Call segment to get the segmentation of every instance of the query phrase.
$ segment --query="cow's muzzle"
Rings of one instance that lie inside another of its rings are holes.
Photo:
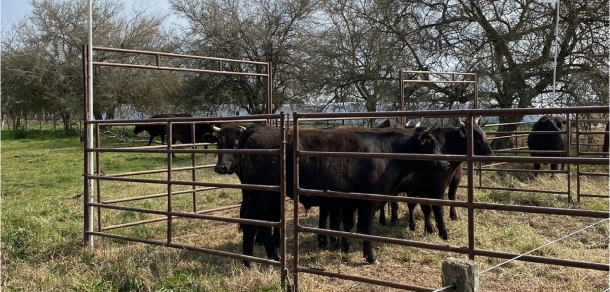
[[[214,169],[216,173],[221,174],[229,174],[229,167],[227,165],[223,164],[216,164]]]

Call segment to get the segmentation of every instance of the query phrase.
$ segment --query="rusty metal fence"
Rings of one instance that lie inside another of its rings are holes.
[[[595,175],[580,169],[581,165],[608,165],[608,159],[597,157],[584,157],[587,153],[578,149],[579,135],[591,134],[585,131],[567,129],[566,134],[574,132],[578,157],[479,156],[473,154],[472,128],[468,125],[468,153],[464,155],[430,155],[315,152],[294,147],[295,171],[300,157],[339,155],[359,157],[383,157],[395,159],[433,159],[465,162],[467,174],[467,201],[453,201],[353,193],[324,192],[298,188],[298,175],[292,178],[286,178],[286,154],[287,133],[293,131],[296,142],[302,122],[314,120],[330,120],[393,118],[403,119],[424,117],[433,118],[465,118],[472,122],[474,117],[529,114],[556,114],[575,115],[575,124],[579,124],[578,114],[607,113],[607,107],[575,107],[556,109],[474,109],[422,111],[412,112],[405,111],[368,113],[295,113],[292,120],[293,128],[288,130],[287,117],[283,114],[270,114],[245,117],[207,118],[178,118],[131,120],[89,121],[85,123],[95,127],[95,134],[92,138],[85,132],[85,140],[95,139],[95,146],[91,148],[84,144],[84,198],[84,241],[92,246],[94,236],[103,237],[183,249],[266,264],[280,267],[281,281],[284,288],[289,276],[288,257],[286,246],[287,237],[285,201],[287,179],[292,179],[296,182],[294,192],[294,241],[292,275],[294,290],[299,288],[299,275],[305,273],[338,278],[415,291],[431,291],[435,289],[430,288],[321,270],[300,265],[299,233],[312,233],[395,244],[439,251],[445,251],[468,255],[470,259],[480,256],[508,259],[514,258],[517,254],[480,249],[475,244],[475,210],[480,209],[598,218],[608,218],[608,212],[600,211],[500,204],[475,201],[475,170],[479,173],[479,188],[484,188],[481,184],[481,174],[486,171],[494,171],[493,166],[502,163],[566,163],[569,170],[555,172],[566,174],[570,185],[570,165],[577,165],[577,186],[580,187],[580,176]],[[468,213],[468,246],[455,246],[371,235],[365,235],[307,227],[300,225],[298,197],[303,195],[334,196],[371,200],[438,205],[466,208]],[[173,145],[170,138],[166,146],[122,147],[101,147],[99,127],[141,124],[165,124],[171,138],[173,124],[189,124],[193,135],[196,123],[217,123],[230,121],[236,122],[276,121],[276,125],[282,128],[280,149],[238,150],[196,149],[206,143]],[[185,218],[233,223],[242,223],[279,228],[281,232],[280,262],[220,250],[176,243],[174,235],[174,221]],[[197,181],[196,172],[212,165],[197,165],[194,153],[243,153],[278,156],[282,162],[280,171],[282,179],[280,185],[262,185],[217,183]],[[195,198],[203,192],[219,188],[228,188],[272,191],[280,193],[282,214],[280,222],[273,222],[216,216],[211,213],[238,207],[237,204],[202,211]],[[107,66],[206,73],[246,75],[244,72],[228,72],[223,69],[222,62],[245,62],[236,60],[94,47],[94,51],[102,51],[153,56],[155,65],[93,62],[94,66]],[[112,152],[131,153],[163,153],[167,159],[167,168],[141,171],[106,173],[99,166],[103,154]],[[166,192],[118,198],[107,198],[104,194],[102,184],[111,181],[166,185]],[[115,234],[111,232],[127,227],[165,221],[165,233],[162,240],[139,238]],[[610,268],[608,264],[596,263],[529,255],[521,256],[519,260],[539,263],[606,271]],[[102,211],[117,210],[154,215],[154,218],[104,226]],[[161,64],[163,57],[199,59],[218,63],[218,70],[178,68]],[[166,208],[162,210],[149,208],[122,206],[125,202],[144,201],[162,197],[166,202]],[[192,203],[188,212],[173,210],[174,197],[190,194]],[[174,153],[191,154],[191,166],[174,167],[172,157]],[[268,78],[268,88],[272,88],[270,63],[252,62],[253,65],[266,66],[266,73],[259,76]],[[173,173],[178,171],[189,171],[191,177],[187,180],[176,179]],[[137,176],[157,173],[167,175],[164,179],[137,178]],[[524,149],[505,149],[505,153],[522,154]],[[271,110],[271,91],[268,89],[267,109]],[[90,160],[95,162],[95,169],[93,173],[88,172]],[[88,58],[83,47],[83,70]],[[187,186],[191,189],[174,190],[174,186]],[[90,220],[96,220],[96,228],[89,228]],[[474,167],[478,163],[488,163],[489,167]],[[588,195],[577,192],[577,200]],[[529,132],[509,133],[523,136]],[[84,69],[84,81],[89,77]],[[88,91],[85,87],[85,101]],[[476,74],[473,83],[476,87]],[[95,197],[87,196],[94,193]]]
[[[467,254],[470,259],[480,256],[508,259],[518,257],[519,260],[547,264],[606,271],[610,268],[608,264],[597,263],[529,255],[523,255],[475,248],[475,222],[474,211],[480,209],[545,214],[563,215],[575,217],[608,218],[610,213],[603,211],[570,209],[477,202],[474,198],[474,166],[476,162],[489,163],[562,163],[580,165],[607,165],[607,159],[597,158],[575,157],[478,156],[473,153],[472,127],[467,124],[468,138],[468,153],[464,155],[440,155],[433,158],[429,155],[389,154],[382,157],[397,159],[435,159],[465,162],[467,166],[468,182],[466,187],[468,195],[466,201],[453,201],[380,195],[376,194],[346,193],[305,189],[299,188],[297,171],[300,158],[312,156],[319,157],[339,156],[348,157],[381,157],[380,154],[368,153],[344,153],[307,151],[294,146],[295,172],[294,207],[297,211],[299,196],[307,195],[326,196],[383,201],[425,204],[460,207],[468,209],[468,246],[454,246],[378,236],[349,233],[302,226],[299,222],[298,212],[294,212],[294,230],[295,236],[293,278],[294,288],[298,291],[300,273],[306,273],[415,291],[433,291],[433,288],[418,286],[321,270],[300,265],[299,256],[299,233],[312,233],[400,245],[433,250]],[[514,109],[466,110],[411,112],[346,113],[332,114],[293,114],[293,129],[295,134],[294,143],[298,145],[299,121],[318,120],[329,118],[372,118],[389,117],[404,118],[425,116],[426,117],[464,117],[472,123],[473,117],[524,114],[571,114],[605,112],[606,107],[579,107],[577,108],[547,109]]]

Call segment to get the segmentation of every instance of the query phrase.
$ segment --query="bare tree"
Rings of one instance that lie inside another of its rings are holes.
[[[220,0],[170,0],[173,9],[189,21],[188,30],[182,43],[184,53],[243,60],[271,62],[274,76],[273,85],[273,113],[284,104],[300,102],[300,97],[303,93],[299,78],[307,63],[307,55],[305,51],[307,44],[302,41],[306,38],[310,18],[315,9],[317,1],[260,0],[252,1]],[[225,76],[221,78],[208,76],[193,80],[201,84],[194,86],[190,86],[191,94],[195,94],[203,103],[222,103],[239,106],[251,114],[266,112],[266,79],[257,77],[241,77]],[[264,73],[265,69],[261,67],[241,66],[233,67],[227,69],[243,72]]]
[[[15,104],[27,104],[31,110],[39,110],[43,108],[47,111],[58,113],[62,118],[65,129],[69,129],[74,115],[82,112],[82,44],[87,43],[87,16],[88,8],[85,1],[65,0],[31,0],[33,11],[3,35],[3,54],[2,67],[3,81],[8,85],[2,87],[3,96],[10,96]],[[156,15],[146,16],[143,11],[136,10],[130,18],[124,14],[124,6],[116,0],[103,0],[94,2],[94,45],[125,48],[151,49],[160,48],[167,44],[167,33],[160,29],[164,16]],[[94,112],[97,119],[101,119],[103,114],[110,118],[118,106],[130,103],[130,96],[143,95],[142,91],[138,93],[138,86],[133,86],[143,79],[134,76],[128,79],[132,72],[113,72],[112,76],[106,74],[102,68],[95,71],[95,86]],[[100,54],[93,57],[97,60],[107,60],[115,57],[110,54]]]

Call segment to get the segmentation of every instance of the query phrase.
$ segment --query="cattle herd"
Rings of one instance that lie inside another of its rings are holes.
[[[306,189],[390,195],[404,193],[409,197],[443,199],[445,191],[448,187],[448,199],[455,200],[461,178],[462,162],[433,160],[407,160],[382,158],[320,157],[309,156],[299,158],[299,187]],[[368,129],[354,127],[338,126],[319,129],[300,129],[298,145],[294,145],[293,134],[288,132],[286,151],[286,190],[289,197],[294,198],[294,167],[293,147],[306,151],[378,153],[398,154],[402,153],[467,155],[467,126],[462,122],[456,127],[426,127],[403,125],[387,120],[376,127]],[[372,235],[374,213],[378,210],[382,211],[379,218],[381,224],[385,224],[384,202],[370,200],[308,195],[300,195],[299,202],[307,210],[315,206],[320,209],[319,228],[326,229],[328,220],[330,230],[339,230],[342,224],[344,231],[349,232],[356,226],[356,232]],[[195,124],[195,142],[217,143],[217,149],[279,149],[281,145],[281,128],[262,125],[243,126],[236,123],[225,123],[221,125]],[[280,158],[272,155],[218,153],[214,171],[222,175],[236,174],[242,184],[280,185]],[[564,156],[567,145],[563,127],[565,120],[559,117],[543,116],[534,124],[527,141],[532,156]],[[280,198],[278,192],[242,189],[241,218],[278,222],[281,216]],[[252,256],[255,242],[263,245],[269,259],[279,260],[277,249],[280,244],[280,232],[267,227],[244,224],[239,227],[243,233],[243,255]],[[426,233],[433,233],[434,229],[430,221],[430,213],[434,214],[439,237],[446,241],[449,237],[445,224],[442,206],[420,204],[424,217],[424,229]],[[493,152],[477,120],[473,125],[473,150],[475,155],[494,156]],[[172,130],[172,142],[193,143],[192,130],[190,124],[175,124]],[[350,246],[348,240],[318,235],[319,247],[326,248],[330,243],[330,248],[347,252]],[[137,125],[134,130],[135,134],[146,131],[150,134],[148,145],[159,135],[165,143],[166,125]],[[363,241],[363,255],[368,263],[377,263],[370,241]],[[414,209],[417,204],[409,203],[409,229],[415,230]],[[398,204],[391,203],[391,222],[398,219]],[[188,117],[190,114],[155,115],[150,118]],[[456,208],[450,207],[450,219],[457,220]],[[608,152],[608,133],[602,150]],[[551,169],[556,170],[558,165],[552,164]],[[540,169],[540,164],[534,164],[535,169]],[[245,266],[250,266],[250,262],[244,261]]]

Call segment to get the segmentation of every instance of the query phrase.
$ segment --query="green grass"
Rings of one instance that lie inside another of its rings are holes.
[[[93,250],[82,247],[83,213],[83,146],[76,135],[30,131],[16,135],[10,131],[2,131],[2,202],[1,227],[2,291],[279,291],[279,269],[261,265],[249,270],[243,270],[241,261],[182,250],[95,237]],[[363,265],[360,241],[353,240],[351,252],[347,254],[319,249],[314,234],[301,234],[301,259],[303,265],[334,271],[430,287],[440,286],[440,264],[443,258],[457,254],[377,243],[373,243],[382,265],[376,266]],[[525,252],[599,220],[564,216],[543,215],[487,210],[475,210],[476,248],[515,253]],[[484,275],[481,286],[485,291],[593,291],[606,289],[608,273],[527,263],[516,261]],[[189,219],[174,220],[174,242],[241,253],[241,236],[235,224]],[[536,252],[535,255],[608,263],[608,225],[604,224]],[[417,230],[411,231],[407,228],[406,207],[403,203],[399,213],[400,221],[385,227],[375,223],[374,234],[453,246],[468,246],[466,209],[458,209],[459,221],[446,220],[450,236],[449,241],[443,241],[434,234],[424,235],[421,211],[416,210]],[[521,192],[475,190],[476,201],[551,207],[608,210],[608,199],[587,199],[578,204],[569,204],[564,196]],[[124,153],[102,153],[100,160],[104,173],[109,174],[164,168],[167,164],[165,154]],[[508,173],[484,172],[483,184],[487,186],[524,188],[531,187],[561,189],[566,183],[560,176],[516,177]],[[102,181],[102,200],[140,196],[166,192],[165,185]],[[302,291],[340,291],[357,290],[394,291],[386,288],[303,274],[301,278]],[[241,200],[240,190],[220,189],[196,194],[198,210],[235,204]],[[166,222],[161,222],[113,230],[108,233],[165,241]],[[102,147],[120,147],[143,146],[146,138],[133,136],[128,129],[117,129],[102,136]],[[157,218],[157,215],[105,210],[100,217],[104,226]],[[167,198],[162,197],[119,204],[153,210],[166,210]],[[592,178],[582,181],[587,193],[608,193],[608,178]],[[210,170],[197,170],[197,181],[239,183],[235,176],[218,176]],[[176,210],[188,212],[192,209],[192,194],[173,196],[172,203]],[[306,219],[301,208],[301,223],[308,226],[317,226],[317,209],[312,210]],[[173,161],[174,167],[189,166],[192,161],[189,154],[179,154]],[[476,257],[483,270],[504,260]],[[214,164],[215,156],[197,154],[197,164]],[[174,173],[174,179],[191,181],[190,171]],[[141,178],[166,179],[166,173],[133,176]],[[219,216],[237,217],[237,209],[213,213]],[[466,189],[459,189],[458,200],[466,200]],[[264,249],[256,246],[255,255],[264,257]],[[292,209],[289,203],[288,226],[292,224]],[[189,190],[189,186],[174,186],[174,190]],[[293,243],[290,238],[287,247],[290,254]]]

